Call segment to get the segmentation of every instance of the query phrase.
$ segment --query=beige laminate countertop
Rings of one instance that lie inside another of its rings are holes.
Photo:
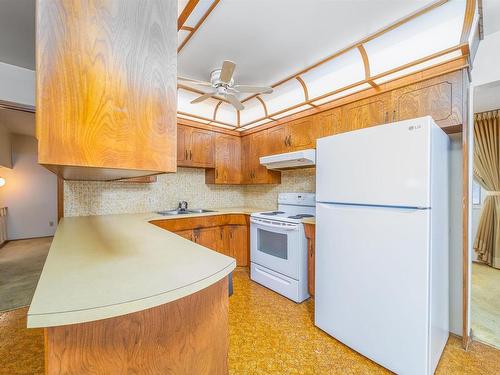
[[[234,259],[206,248],[148,222],[154,220],[176,218],[150,213],[63,218],[59,224],[28,312],[28,327],[46,327],[88,322],[122,315],[161,305],[189,295],[205,288],[227,276],[237,266]],[[221,209],[213,213],[186,215],[181,217],[214,215],[224,213],[252,213],[258,209],[236,208],[232,209]]]
[[[217,209],[213,212],[196,214],[165,216],[152,213],[73,217],[63,218],[59,224],[28,312],[28,328],[47,327],[88,322],[128,314],[161,305],[192,294],[209,286],[227,276],[237,266],[234,259],[211,250],[149,223],[154,220],[164,220],[225,214],[247,214],[267,210],[262,208],[236,207]]]

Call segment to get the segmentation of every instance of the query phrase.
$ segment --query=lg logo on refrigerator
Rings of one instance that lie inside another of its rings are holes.
[[[417,130],[422,128],[422,125],[412,125],[408,127],[408,130],[411,131]]]

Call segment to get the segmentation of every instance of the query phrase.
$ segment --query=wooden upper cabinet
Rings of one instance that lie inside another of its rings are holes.
[[[243,184],[251,184],[252,176],[251,166],[250,159],[250,140],[251,140],[250,136],[246,136],[241,138],[241,182]]]
[[[109,180],[143,176],[176,170],[176,119],[177,97],[176,92],[177,56],[177,1],[153,0],[145,2],[112,0],[90,1],[66,0],[37,0],[36,41],[36,118],[39,152],[39,162],[65,179]]]
[[[325,137],[339,133],[341,129],[342,125],[341,119],[342,109],[339,107],[333,109],[322,112],[313,116],[312,125],[315,138],[320,138]]]
[[[391,110],[391,93],[386,93],[372,97],[345,105],[342,108],[342,125],[337,133],[345,132],[382,124],[392,121],[394,115]]]
[[[217,133],[215,137],[215,146],[216,150],[215,163],[215,168],[206,170],[206,183],[215,184],[240,184],[242,179],[241,172],[241,137]]]
[[[183,166],[190,167],[211,168],[215,166],[215,137],[213,132],[209,130],[200,129],[188,126],[178,125],[177,138],[178,136],[177,159],[177,166]]]
[[[414,84],[392,91],[392,104],[394,108],[396,121],[409,119],[428,115],[432,116],[436,123],[442,128],[453,127],[461,125],[463,121],[462,77],[462,73],[459,71]]]
[[[245,164],[249,171],[243,171],[244,174],[248,174],[250,178],[248,183],[253,184],[279,184],[281,181],[281,174],[279,171],[269,170],[264,166],[260,164],[260,157],[270,155],[269,150],[269,145],[268,130],[264,130],[259,132],[253,133],[245,137],[249,138],[248,154],[243,156],[248,159]]]
[[[315,147],[315,136],[312,117],[307,117],[307,118],[296,120],[289,123],[273,127],[267,130],[267,151],[268,155],[280,154],[280,153],[296,151]]]
[[[293,121],[286,127],[287,131],[287,137],[286,141],[287,145],[287,151],[296,151],[311,148],[315,148],[315,142],[316,138],[313,129],[313,122],[311,117],[305,118]]]
[[[288,135],[287,128],[287,125],[280,125],[267,129],[267,149],[268,155],[273,155],[282,153],[287,152],[288,145],[287,143]]]

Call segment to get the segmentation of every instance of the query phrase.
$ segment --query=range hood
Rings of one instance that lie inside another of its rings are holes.
[[[269,169],[279,170],[283,170],[295,168],[302,168],[311,167],[315,166],[316,156],[316,149],[307,149],[305,150],[260,157],[260,164],[265,166]]]

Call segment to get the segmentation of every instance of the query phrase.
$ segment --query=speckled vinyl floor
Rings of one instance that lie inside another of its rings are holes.
[[[313,319],[313,301],[309,300],[299,305],[251,281],[247,270],[238,268],[234,273],[234,294],[230,299],[230,340],[229,363],[230,374],[384,374],[390,372],[350,349],[314,326]],[[462,350],[460,338],[450,337],[436,373],[441,374],[500,374],[500,351],[478,343],[473,343],[467,353]]]
[[[313,304],[311,300],[298,305],[275,293],[249,280],[248,273],[245,269],[239,269],[234,272],[234,294],[230,299],[230,334],[229,371],[231,375],[265,374],[384,374],[389,372],[353,351],[315,327],[312,320],[313,314]],[[43,329],[26,329],[26,308],[0,314],[0,375],[43,375],[44,369]],[[472,343],[468,352],[463,352],[459,339],[451,336],[438,367],[437,374],[468,374],[500,374],[500,351],[479,343]]]

